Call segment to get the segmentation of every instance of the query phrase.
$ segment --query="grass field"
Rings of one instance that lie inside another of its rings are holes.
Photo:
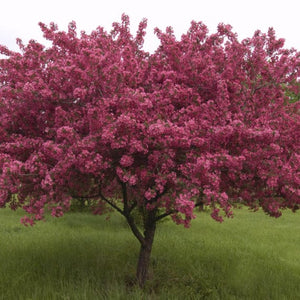
[[[13,212],[7,209],[0,209],[0,299],[10,300],[29,299],[164,299],[300,299],[300,213],[285,212],[281,218],[275,219],[265,216],[262,212],[252,213],[245,208],[235,210],[235,218],[220,224],[212,220],[208,213],[199,213],[197,219],[193,221],[190,230],[166,221],[159,225],[152,255],[151,278],[142,292],[133,284],[139,245],[128,229],[123,219],[116,214],[112,214],[110,220],[106,221],[104,216],[95,216],[84,213],[69,213],[62,218],[56,219],[49,217],[46,222],[41,222],[32,228],[21,226],[19,219],[25,214],[21,211]]]

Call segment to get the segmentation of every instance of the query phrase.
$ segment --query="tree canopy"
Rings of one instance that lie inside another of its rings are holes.
[[[300,203],[300,161],[299,144],[300,138],[299,101],[291,101],[291,95],[299,95],[300,53],[293,49],[284,49],[284,39],[277,39],[272,28],[266,34],[256,31],[253,37],[240,41],[229,25],[219,24],[216,33],[210,34],[202,22],[192,22],[189,31],[177,41],[170,26],[165,32],[155,29],[160,45],[152,55],[142,49],[147,21],[142,21],[135,36],[130,33],[129,18],[123,14],[121,23],[114,23],[110,34],[100,27],[89,34],[83,32],[78,36],[75,22],[70,23],[67,32],[61,31],[52,22],[49,26],[39,23],[45,38],[52,42],[48,49],[32,39],[26,46],[18,39],[21,52],[14,52],[1,45],[0,50],[7,58],[0,61],[0,206],[21,207],[31,216],[24,217],[22,222],[31,224],[43,218],[45,208],[50,209],[53,216],[60,216],[69,209],[71,198],[78,197],[97,200],[93,213],[104,213],[108,205],[124,215],[132,231],[143,247],[148,237],[147,228],[154,228],[157,221],[169,215],[176,223],[188,226],[194,217],[193,208],[201,203],[211,207],[213,218],[221,222],[224,216],[231,216],[233,203],[242,203],[255,210],[260,206],[269,215],[278,217],[285,208],[297,210]],[[138,210],[143,217],[143,233],[135,223],[133,210]]]

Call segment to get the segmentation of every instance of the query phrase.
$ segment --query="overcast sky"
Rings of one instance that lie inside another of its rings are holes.
[[[14,40],[18,37],[27,43],[30,38],[45,44],[38,25],[39,20],[45,23],[55,22],[61,30],[66,30],[68,22],[75,20],[79,30],[84,30],[88,33],[100,25],[110,32],[113,21],[120,21],[122,12],[130,16],[132,32],[136,31],[139,21],[143,18],[148,18],[148,26],[146,40],[144,47],[147,51],[153,52],[159,44],[152,31],[156,26],[164,30],[166,26],[172,26],[178,39],[187,30],[192,20],[205,22],[211,32],[215,32],[218,23],[222,22],[233,26],[233,31],[237,32],[240,39],[252,36],[255,30],[259,29],[265,33],[269,27],[274,27],[277,37],[285,38],[287,48],[293,47],[300,50],[300,20],[299,16],[300,0],[294,0],[205,0],[150,0],[146,1],[142,0],[66,0],[0,0],[0,44],[6,45],[13,50],[18,50]]]

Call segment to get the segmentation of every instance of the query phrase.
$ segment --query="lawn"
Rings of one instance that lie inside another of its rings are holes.
[[[68,213],[62,218],[49,218],[33,227],[25,227],[20,224],[20,218],[25,214],[21,211],[14,212],[7,209],[0,210],[0,299],[10,300],[27,299],[184,299],[299,299],[300,291],[300,212],[294,214],[286,210],[280,219],[270,218],[261,212],[253,213],[243,208],[235,210],[235,218],[226,220],[220,224],[211,219],[208,213],[198,213],[198,218],[193,221],[190,229],[186,229],[169,221],[162,222],[158,227],[152,255],[151,278],[142,292],[133,284],[139,246],[123,220],[116,212],[107,221],[105,216],[96,216],[85,213]]]

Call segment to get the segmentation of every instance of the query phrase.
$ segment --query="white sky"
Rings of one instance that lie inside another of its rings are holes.
[[[296,0],[201,0],[185,0],[181,1],[175,0],[122,0],[13,0],[0,0],[0,43],[14,50],[18,49],[14,41],[18,37],[27,43],[30,38],[45,44],[37,22],[41,21],[48,24],[52,21],[58,25],[60,30],[66,30],[69,22],[73,20],[77,23],[78,30],[84,30],[88,33],[100,25],[104,27],[107,31],[111,31],[111,24],[116,21],[120,21],[122,12],[130,16],[132,33],[136,32],[139,21],[143,18],[148,18],[147,36],[144,47],[147,51],[153,52],[159,44],[152,31],[156,26],[163,30],[167,26],[172,26],[178,39],[187,30],[192,20],[204,22],[208,26],[211,33],[216,31],[217,24],[222,22],[233,26],[233,31],[238,33],[240,39],[251,37],[256,29],[266,32],[269,27],[274,27],[277,37],[286,39],[286,47],[293,47],[300,50],[300,19],[299,15],[300,1]]]

